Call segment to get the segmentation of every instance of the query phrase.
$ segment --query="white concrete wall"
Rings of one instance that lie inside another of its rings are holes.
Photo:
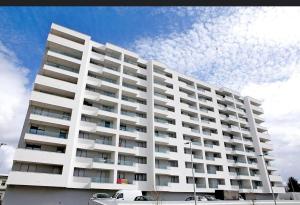
[[[46,186],[47,180],[56,179],[51,181],[51,186],[84,189],[139,189],[145,191],[161,191],[179,193],[192,192],[192,185],[186,182],[186,177],[192,177],[191,169],[185,167],[185,163],[190,161],[189,147],[182,135],[187,135],[199,141],[203,145],[192,145],[196,167],[203,167],[204,173],[195,173],[205,187],[198,186],[196,191],[214,193],[215,189],[238,190],[243,193],[270,193],[270,187],[267,180],[267,171],[264,166],[265,162],[257,155],[262,153],[262,148],[272,150],[271,146],[262,144],[260,140],[262,134],[257,132],[257,128],[265,129],[256,122],[257,117],[252,111],[263,112],[259,105],[262,103],[254,99],[241,96],[236,92],[229,89],[216,87],[176,72],[159,62],[143,60],[131,52],[110,44],[103,45],[92,41],[91,37],[63,27],[53,24],[47,42],[47,46],[56,51],[46,51],[44,62],[49,58],[57,57],[57,63],[62,62],[66,65],[71,65],[79,72],[64,71],[60,64],[61,71],[46,69],[50,66],[42,66],[40,71],[36,78],[30,102],[48,107],[54,106],[73,113],[69,121],[31,114],[27,115],[19,145],[20,149],[16,151],[15,162],[24,162],[55,164],[63,164],[63,170],[60,176],[51,176],[36,180],[33,176],[47,176],[37,173],[24,172],[10,175],[8,181],[8,185]],[[111,171],[111,183],[93,183],[88,175],[85,180],[77,180],[77,176],[73,176],[75,167],[79,168],[99,170],[103,169]],[[27,133],[28,123],[32,123],[47,127],[51,130],[67,129],[69,134],[67,139],[52,138],[44,135],[33,135]],[[89,159],[81,161],[75,156],[78,148],[88,150],[92,152],[109,152],[114,164],[102,164],[92,162],[94,155],[90,155]],[[84,141],[78,137],[79,130],[113,137],[113,146],[97,144],[92,141]],[[51,153],[33,150],[27,151],[21,150],[27,142],[66,147],[65,154]],[[115,105],[115,112],[111,113],[94,107],[83,106],[84,99],[103,102]],[[128,159],[136,160],[139,156],[147,157],[147,165],[134,163],[134,166],[126,166],[117,164],[119,155],[128,155]],[[147,148],[129,148],[119,147],[119,138],[126,138],[132,142],[143,141],[147,143]],[[170,167],[166,169],[155,169],[155,159],[174,160],[178,161],[178,168]],[[127,108],[139,112],[147,113],[147,119],[132,116],[121,115],[121,108]],[[130,172],[130,180],[134,184],[116,184],[119,171]],[[92,71],[100,76],[116,78],[117,84],[111,83],[87,76]],[[85,89],[86,84],[95,87],[96,91],[105,90],[116,94],[115,98]],[[163,138],[155,137],[155,130],[172,133],[176,133],[176,138]],[[242,167],[245,176],[230,174],[227,167]],[[145,100],[147,105],[122,100],[122,95]],[[120,130],[120,123],[127,124],[129,128],[146,128],[146,132]],[[127,56],[148,67],[144,69],[124,61]],[[147,181],[133,181],[135,173],[147,173]],[[113,128],[104,127],[96,124],[100,119],[113,122]],[[146,88],[147,92],[125,87],[122,82],[130,83],[134,86]],[[174,112],[154,108],[154,103],[173,108]],[[174,121],[175,125],[155,121],[155,117],[164,118]],[[241,130],[243,123],[241,116],[247,117],[249,131]],[[226,155],[239,156],[242,161],[235,163],[228,160]],[[251,168],[259,169],[260,175],[251,177],[248,173]],[[237,136],[234,140],[223,136],[222,132],[229,132]],[[258,164],[247,164],[247,157],[257,158]],[[164,153],[154,151],[157,144],[169,151]],[[157,96],[153,92],[159,92],[165,95],[172,96],[173,100]],[[92,122],[85,122],[80,119],[82,114],[88,115]],[[256,189],[251,183],[255,181],[263,182],[263,186]],[[276,186],[273,190],[277,193],[284,192],[284,188]],[[166,185],[157,186],[157,175],[161,175],[161,182]],[[251,136],[254,142],[246,142],[242,136]],[[271,181],[280,183],[281,178],[273,175]],[[79,52],[83,53],[81,59],[70,57]],[[225,143],[231,146],[236,146],[240,150],[233,150],[225,147]],[[231,127],[224,127],[220,122],[236,124]],[[119,60],[110,56],[112,51],[119,55]],[[246,152],[247,145],[254,148],[255,152]],[[221,116],[219,112],[231,113],[231,117]],[[215,110],[207,112],[199,107],[208,107]],[[182,111],[192,113],[192,118],[186,115],[181,115]],[[139,79],[137,75],[146,75],[147,80]],[[172,177],[179,178],[179,182],[170,181]],[[209,146],[213,140],[219,145]],[[202,96],[212,101],[197,99]],[[230,105],[226,107],[219,105],[218,102]],[[171,84],[174,88],[167,88],[165,84]],[[101,65],[92,65],[91,60]],[[131,74],[125,73],[124,70],[131,70]],[[191,83],[190,86],[178,79]],[[181,103],[182,99],[191,105]],[[246,112],[239,110],[238,106],[246,110]],[[176,147],[177,153],[170,150]],[[217,95],[217,91],[221,93],[224,97]],[[73,40],[65,38],[71,35]],[[211,135],[205,130],[212,130]],[[62,32],[64,36],[56,36]],[[242,98],[243,104],[237,100]],[[215,122],[207,122],[208,118]],[[268,166],[269,171],[275,169]],[[100,51],[95,53],[92,48]],[[239,180],[241,187],[237,187]],[[173,76],[168,78],[166,74]],[[154,82],[159,81],[162,85]],[[264,120],[259,116],[260,121]]]

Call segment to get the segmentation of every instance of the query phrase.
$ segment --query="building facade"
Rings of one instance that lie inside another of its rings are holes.
[[[0,174],[0,205],[1,205],[3,200],[6,189],[6,185],[7,187],[6,183],[8,175],[4,174]]]
[[[276,175],[276,169],[271,165],[274,158],[270,153],[272,147],[267,129],[263,124],[261,101],[248,97],[244,97],[232,90],[213,86],[171,70],[159,62],[144,60],[134,53],[108,43],[102,44],[92,41],[90,36],[53,24],[48,36],[45,54],[41,68],[35,80],[27,114],[18,147],[15,153],[13,166],[8,178],[8,191],[7,204],[14,193],[26,187],[26,191],[35,190],[61,190],[77,193],[91,193],[100,190],[137,189],[144,191],[171,194],[187,193],[193,191],[193,183],[191,161],[191,150],[193,155],[196,187],[197,192],[213,193],[216,189],[229,190],[237,190],[241,193],[270,193],[272,186],[275,193],[284,192],[281,176]],[[192,151],[188,143],[192,141]],[[271,181],[271,186],[268,181],[268,173]]]

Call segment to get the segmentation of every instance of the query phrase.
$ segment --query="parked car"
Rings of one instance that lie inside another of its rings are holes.
[[[220,199],[216,199],[214,196],[210,195],[204,195],[204,196],[207,200],[208,201],[215,201]]]
[[[92,198],[89,201],[89,205],[99,205],[106,204],[106,202],[111,201],[118,201],[122,200],[127,201],[134,201],[136,197],[141,196],[142,196],[142,191],[138,190],[119,190],[111,197],[105,198],[103,198],[107,196],[106,195],[102,193],[98,193],[94,194]],[[98,194],[100,196],[101,198],[98,198]]]
[[[116,192],[112,197],[113,199],[118,200],[134,201],[134,199],[138,196],[142,196],[142,191],[138,190],[120,190]]]
[[[90,198],[93,199],[104,199],[107,198],[105,199],[110,198],[110,195],[106,193],[97,193],[93,194],[94,195]]]
[[[148,196],[138,196],[133,200],[136,201],[154,201],[152,197]]]
[[[111,200],[111,198],[109,194],[105,193],[95,193],[95,195],[94,193],[90,199],[89,198],[88,205],[96,204],[94,203],[97,201]]]
[[[197,197],[197,201],[207,201],[207,198],[201,195],[198,195]],[[194,201],[194,196],[190,196],[186,198],[185,201]]]

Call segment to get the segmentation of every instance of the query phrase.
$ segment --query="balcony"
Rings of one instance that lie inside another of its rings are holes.
[[[204,143],[204,146],[209,148],[213,148],[214,146],[215,145],[211,144]]]
[[[135,164],[136,163],[132,160],[133,161],[125,160],[121,160],[123,161],[119,161],[118,164],[119,165],[130,166],[134,166]]]
[[[83,51],[82,50],[84,49],[84,45],[80,43],[76,42],[72,40],[70,40],[67,38],[62,37],[54,34],[52,33],[51,32],[48,36],[47,40],[49,43],[50,44],[54,44],[52,43],[58,44],[63,46],[68,45],[68,46],[77,50]]]
[[[52,92],[50,91],[53,90],[58,90],[54,93],[61,93],[60,95],[66,96],[67,97],[69,95],[71,99],[72,97],[73,99],[74,94],[77,90],[77,85],[73,83],[67,82],[63,80],[60,80],[42,75],[38,74],[36,77],[35,82],[35,87],[41,87],[42,89],[43,90]],[[67,94],[68,93],[69,93],[71,94]]]
[[[52,50],[48,50],[47,52],[47,56],[51,56],[56,58],[65,60],[71,62],[75,63],[80,65],[81,63],[81,58],[76,57],[78,56],[69,55],[69,54],[65,52],[62,52],[55,50],[56,51]]]
[[[282,180],[281,176],[277,175],[269,175],[271,181],[276,182],[282,182]]]
[[[64,132],[57,132],[46,130],[33,129],[29,129],[29,133],[32,134],[44,136],[53,137],[58,138],[67,139],[68,135],[68,133]]]
[[[111,183],[110,180],[110,178],[98,177],[92,177],[91,179],[91,183]]]
[[[68,120],[69,122],[70,118],[70,114],[68,113],[61,113],[53,111],[47,110],[48,109],[43,109],[43,112],[42,110],[33,108],[31,112],[31,114],[33,114],[43,116],[59,119]]]
[[[168,134],[156,133],[155,134],[155,140],[159,142],[160,143],[165,144],[169,144],[170,142],[170,138]]]
[[[50,62],[46,62],[44,65],[43,69],[55,72],[58,72],[66,75],[71,76],[75,78],[78,78],[79,69],[78,68],[74,68],[61,65],[56,63]]]
[[[259,137],[266,140],[270,140],[269,134],[267,132],[261,133],[259,131],[258,135]]]
[[[268,143],[261,143],[262,149],[271,151],[272,149],[273,151],[273,147],[272,144]]]
[[[194,85],[188,84],[184,82],[180,81],[178,82],[179,86],[181,86],[185,88],[188,88],[190,90],[194,90],[195,89]]]
[[[59,96],[42,92],[36,91],[32,91],[30,101],[35,101],[47,104],[50,104],[58,106],[72,109],[74,106],[74,100]]]
[[[114,164],[114,163],[111,159],[97,158],[93,158],[93,162],[100,163],[110,164]]]
[[[275,194],[276,193],[285,193],[285,189],[282,185],[282,187],[277,186],[273,186],[272,188]]]
[[[260,114],[263,114],[264,113],[262,108],[261,107],[253,106],[252,107],[253,112]]]
[[[91,162],[90,167],[94,169],[109,170],[113,170],[115,169],[115,165],[113,160],[111,159],[98,158],[96,157],[91,159],[89,158],[85,158],[91,160],[90,162],[90,164]]]
[[[36,186],[43,186],[62,187],[66,187],[65,181],[62,175],[58,174],[37,173],[31,172],[30,172],[11,171],[9,174],[9,177],[7,181],[7,184],[12,185],[17,185]]]
[[[165,149],[160,149],[162,150],[155,150],[155,157],[158,159],[170,159],[171,155],[169,150]]]
[[[19,161],[25,162],[40,163],[50,164],[57,165],[63,165],[65,161],[65,157],[66,157],[64,153],[60,153],[47,151],[39,150],[34,150],[18,148],[17,150],[16,148],[14,160]]]

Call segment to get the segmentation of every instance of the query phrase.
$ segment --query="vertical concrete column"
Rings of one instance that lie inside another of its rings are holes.
[[[86,83],[87,79],[88,69],[90,59],[91,47],[91,41],[89,36],[82,36],[85,40],[80,68],[78,80],[77,85],[77,91],[75,95],[74,102],[74,106],[72,112],[71,121],[68,136],[68,141],[66,149],[66,154],[65,152],[66,159],[63,170],[63,177],[66,181],[66,186],[71,186],[73,178],[73,173],[76,156],[77,145],[81,118],[81,112],[83,104]]]
[[[124,53],[121,53],[121,56],[120,61],[122,62],[120,68],[120,73],[118,97],[117,110],[117,112],[118,116],[120,116],[121,114],[122,89],[123,75],[123,69]],[[118,151],[119,141],[119,137],[120,129],[119,131],[120,125],[120,117],[117,118],[116,125],[116,130],[117,130],[115,138],[116,146],[114,157],[114,162],[116,165],[117,168],[118,166]],[[116,184],[117,182],[117,175],[118,169],[114,169],[113,172],[113,183]]]
[[[149,153],[147,161],[149,168],[149,174],[148,178],[150,191],[151,190],[155,191],[156,190],[155,169],[155,143],[154,116],[154,89],[153,68],[153,61],[149,61],[147,65],[147,87],[148,91],[147,102],[148,109],[147,114],[148,121],[147,134],[149,138],[147,142],[147,146],[149,151]]]
[[[251,106],[250,99],[247,97],[245,97],[245,102],[246,112],[248,117],[250,129],[250,132],[252,137],[256,155],[257,155],[258,167],[260,172],[261,179],[263,183],[263,192],[267,193],[271,193],[271,188],[268,179],[268,174],[266,168],[265,169],[266,165],[265,162],[261,156],[258,156],[262,154],[262,149],[258,134],[256,125],[253,114]]]
[[[178,128],[176,132],[177,150],[178,157],[179,156],[185,156],[184,149],[184,143],[182,129],[179,129],[182,127],[181,112],[181,107],[179,89],[178,77],[177,73],[173,72],[172,74],[173,79],[174,99],[174,105],[175,105],[174,109],[176,117],[175,121],[176,125]],[[186,172],[181,172],[183,173],[172,173],[179,176],[179,182],[184,188],[186,181]],[[178,169],[181,170],[185,170],[185,160],[182,160],[178,159]],[[191,176],[192,174],[192,170],[190,170],[191,172]],[[190,190],[191,192],[194,190]]]

